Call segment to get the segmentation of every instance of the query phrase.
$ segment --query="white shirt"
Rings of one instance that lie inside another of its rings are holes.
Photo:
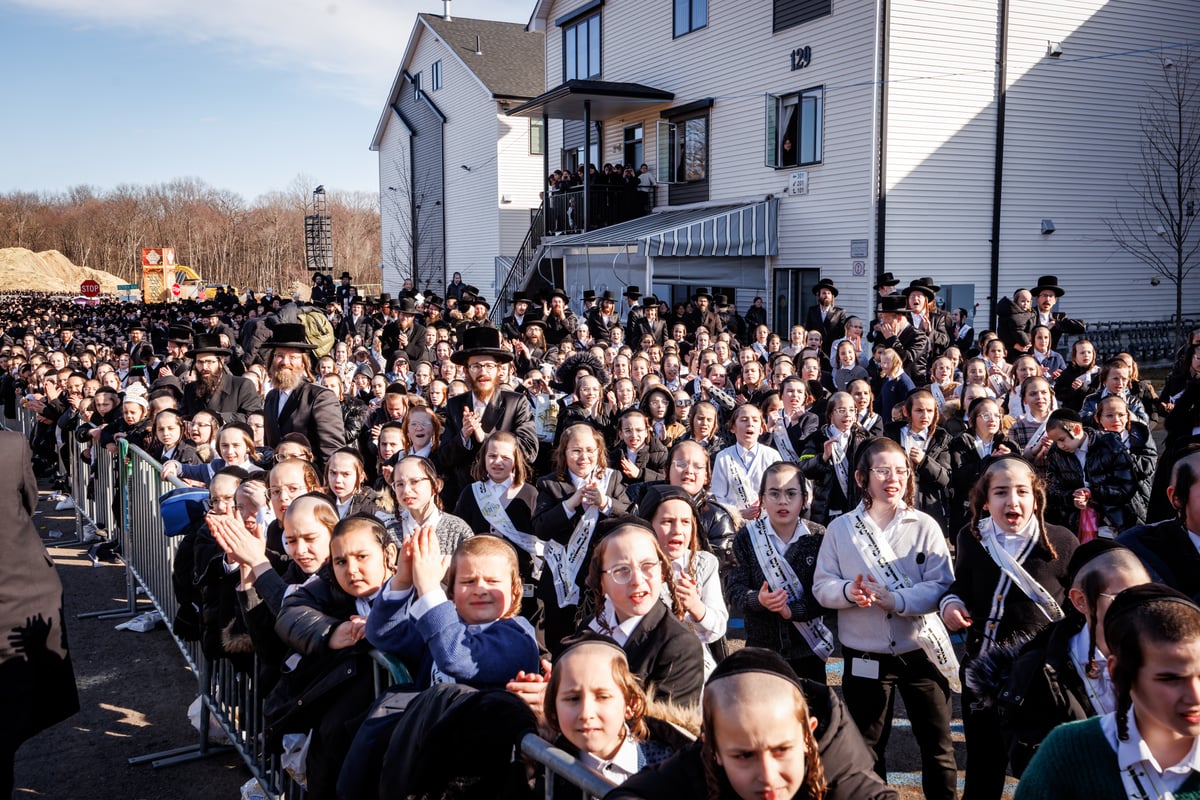
[[[1196,747],[1200,739],[1195,740],[1190,751],[1181,761],[1174,765],[1160,766],[1141,736],[1137,726],[1136,715],[1132,709],[1127,715],[1128,723],[1128,738],[1124,741],[1118,740],[1116,717],[1115,712],[1103,715],[1100,719],[1101,729],[1117,756],[1118,768],[1124,770],[1132,766],[1139,766],[1149,774],[1157,775],[1166,789],[1172,792],[1178,791],[1193,771],[1200,771],[1200,748]]]
[[[623,621],[612,626],[611,633],[605,632],[600,623],[601,616],[608,622],[613,624],[616,620],[616,615],[611,599],[606,596],[603,609],[589,622],[589,627],[595,632],[610,636],[617,644],[623,648],[632,634],[644,618],[644,616],[632,616]]]
[[[1084,669],[1077,670],[1085,683],[1090,683],[1095,690],[1101,695],[1100,701],[1105,708],[1096,710],[1104,713],[1104,709],[1116,707],[1116,701],[1115,690],[1112,684],[1107,665],[1107,660],[1098,647],[1094,649],[1092,656],[1097,665],[1099,673],[1094,679],[1083,673],[1086,668],[1089,658],[1089,629],[1085,627],[1070,639],[1069,648],[1074,661]]]
[[[623,783],[639,771],[639,754],[637,744],[627,731],[625,736],[616,753],[611,760],[604,760],[591,752],[582,752],[579,759],[616,784]]]

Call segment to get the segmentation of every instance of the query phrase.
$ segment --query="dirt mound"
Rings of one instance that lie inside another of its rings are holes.
[[[110,273],[74,264],[59,251],[53,250],[36,253],[24,248],[0,248],[0,291],[44,291],[77,294],[83,281],[90,279],[99,282],[103,294],[117,294],[119,286],[127,282],[123,279]]]

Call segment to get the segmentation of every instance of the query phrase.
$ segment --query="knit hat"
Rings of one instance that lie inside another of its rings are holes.
[[[721,679],[735,675],[758,673],[776,676],[791,683],[803,692],[804,688],[798,675],[781,655],[768,649],[755,647],[746,647],[726,657],[712,672],[707,682],[707,686]]]

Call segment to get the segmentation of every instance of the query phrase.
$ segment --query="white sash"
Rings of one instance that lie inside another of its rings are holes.
[[[865,430],[869,431],[879,419],[879,415],[869,411],[864,417],[860,418],[859,423]]]
[[[477,481],[472,486],[473,494],[481,513],[494,530],[529,555],[532,561],[532,576],[534,580],[540,579],[545,555],[545,543],[532,534],[519,531],[512,522],[496,496],[489,490],[485,481]]]
[[[793,446],[787,433],[787,417],[783,410],[781,409],[773,429],[772,438],[775,447],[780,453],[782,460],[794,463],[799,463],[799,458]]]
[[[985,653],[997,643],[996,638],[1010,588],[1015,585],[1028,597],[1051,622],[1060,621],[1064,616],[1061,608],[1048,591],[1037,582],[1024,568],[1021,562],[1026,558],[1036,544],[1039,532],[1036,521],[1030,523],[1033,529],[1022,547],[1019,557],[1013,557],[997,540],[994,520],[990,518],[979,523],[979,531],[982,545],[1002,573],[998,582],[984,627],[981,653]]]
[[[753,492],[754,500],[749,499],[753,490],[748,485],[749,479],[741,463],[739,455],[736,450],[728,460],[730,481],[738,500],[738,508],[743,509],[748,507],[757,500],[757,492]]]
[[[580,598],[580,592],[576,580],[591,543],[591,539],[599,518],[599,507],[587,508],[575,527],[565,549],[560,543],[552,541],[546,542],[544,550],[545,562],[549,566],[556,593],[560,606],[577,605]],[[605,468],[597,482],[606,487],[610,484],[613,471]]]
[[[943,390],[939,384],[935,383],[931,383],[929,387],[931,394],[934,396],[938,411],[944,413],[946,401]]]
[[[789,563],[784,559],[770,540],[766,520],[760,519],[749,524],[747,528],[758,563],[771,590],[786,589],[790,603],[805,597],[804,587]],[[826,661],[832,655],[834,648],[833,636],[820,617],[807,621],[791,621],[815,655]]]
[[[849,470],[848,453],[846,447],[841,443],[840,434],[831,424],[827,429],[827,434],[834,443],[832,448],[831,457],[835,475],[844,497],[850,498],[849,483]]]
[[[877,526],[867,516],[861,506],[850,515],[852,520],[852,542],[875,579],[892,591],[913,586],[913,582],[900,568],[897,556],[886,539],[879,534]],[[919,626],[917,640],[922,650],[949,684],[951,691],[961,694],[961,683],[959,677],[959,664],[947,631],[937,613],[929,613],[918,616]]]

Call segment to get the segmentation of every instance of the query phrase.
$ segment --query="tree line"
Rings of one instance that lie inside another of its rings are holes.
[[[149,186],[121,185],[106,191],[84,184],[61,193],[15,192],[0,195],[0,247],[22,247],[33,251],[58,250],[77,265],[104,270],[135,284],[141,277],[140,253],[143,247],[174,247],[177,262],[195,269],[207,282],[261,290],[271,286],[280,291],[298,281],[307,286],[311,275],[305,268],[304,216],[312,212],[313,180],[300,175],[287,189],[267,193],[248,203],[235,192],[214,187],[197,178],[183,178]],[[347,270],[362,284],[379,283],[381,252],[378,194],[329,190],[326,197],[333,230],[334,270]]]

